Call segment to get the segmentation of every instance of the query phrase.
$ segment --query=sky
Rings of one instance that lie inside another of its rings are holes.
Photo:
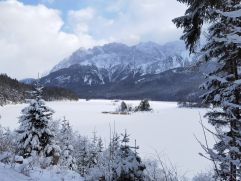
[[[171,20],[184,14],[186,7],[175,0],[0,0],[0,73],[5,73],[13,78],[22,79],[31,77],[36,78],[38,74],[43,75],[47,73],[52,67],[75,51],[81,47],[88,48],[113,42],[120,42],[129,45],[133,45],[141,42],[152,41],[162,44],[171,41],[178,40],[182,32],[175,27]]]

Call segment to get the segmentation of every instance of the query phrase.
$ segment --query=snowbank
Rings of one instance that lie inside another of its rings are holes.
[[[25,175],[19,170],[22,170],[18,167],[10,167],[9,165],[5,165],[1,163],[0,164],[0,180],[3,181],[60,181],[64,180],[73,181],[83,181],[83,179],[80,175],[75,172],[71,171],[56,169],[58,168],[44,169],[46,170],[34,168],[33,170],[29,170],[28,174],[26,175]]]

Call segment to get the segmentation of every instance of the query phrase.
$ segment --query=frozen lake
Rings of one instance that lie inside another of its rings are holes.
[[[93,100],[89,101],[81,100],[77,102],[66,101],[60,102],[48,102],[47,105],[55,110],[54,118],[58,119],[65,117],[69,120],[72,125],[74,130],[79,131],[80,135],[85,135],[91,137],[94,130],[97,132],[98,136],[101,136],[107,145],[109,139],[110,125],[111,125],[113,131],[114,124],[117,132],[122,132],[126,129],[131,136],[132,140],[136,139],[137,143],[140,147],[139,151],[142,157],[154,157],[157,151],[165,161],[170,160],[177,168],[178,171],[188,176],[192,176],[198,172],[205,171],[211,169],[211,163],[198,155],[202,150],[200,146],[197,142],[194,136],[195,135],[204,142],[203,133],[199,121],[200,119],[199,114],[204,115],[207,109],[201,109],[177,108],[177,103],[165,102],[150,102],[151,106],[154,110],[153,112],[145,113],[136,113],[129,115],[119,115],[103,114],[102,111],[114,111],[119,103],[115,103],[109,100]],[[14,129],[18,127],[18,117],[22,108],[27,105],[21,104],[15,105],[8,105],[4,107],[0,107],[0,116],[1,114],[0,124],[9,128]],[[129,104],[138,105],[139,101],[127,101]],[[213,145],[211,141],[209,145]]]

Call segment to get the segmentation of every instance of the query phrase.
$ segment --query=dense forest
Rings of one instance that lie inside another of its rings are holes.
[[[4,105],[8,103],[17,103],[24,102],[25,99],[29,98],[29,91],[33,90],[33,86],[22,83],[15,79],[10,78],[8,75],[4,74],[0,74],[0,105]],[[78,96],[74,93],[71,91],[63,88],[53,87],[45,87],[43,90],[43,97],[46,101],[61,100],[66,100],[64,99],[73,100],[78,100]]]

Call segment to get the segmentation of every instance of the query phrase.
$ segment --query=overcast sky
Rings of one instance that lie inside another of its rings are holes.
[[[131,45],[144,41],[154,41],[162,44],[166,42],[178,40],[181,34],[180,30],[177,30],[171,20],[176,17],[184,14],[185,6],[179,3],[175,0],[20,0],[12,0],[0,1],[0,73],[5,73],[14,78],[21,79],[29,77],[37,77],[38,73],[43,74],[64,58],[70,55],[72,52],[81,47],[87,48],[111,42],[122,42]]]

